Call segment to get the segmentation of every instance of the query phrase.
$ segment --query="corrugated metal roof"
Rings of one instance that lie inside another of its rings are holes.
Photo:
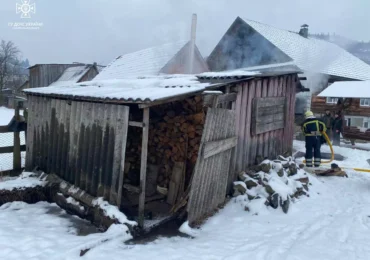
[[[252,71],[257,71],[261,73],[272,72],[284,72],[289,71],[287,72],[295,71],[301,73],[303,73],[303,71],[296,65],[294,61],[289,62],[281,63],[262,65],[243,68],[243,70]]]
[[[302,72],[295,66],[284,67],[285,63],[280,67],[272,66],[273,69],[268,69],[268,67],[264,66],[252,67],[235,70],[230,71],[212,72],[207,72],[196,75],[197,78],[203,80],[210,80],[214,79],[225,80],[231,80],[229,79],[238,80],[252,78],[270,77],[283,75],[294,74],[298,74]],[[261,70],[257,70],[258,67]]]
[[[55,86],[39,88],[28,89],[24,91],[28,94],[33,94],[47,96],[63,97],[67,98],[76,99],[107,100],[116,100],[142,103],[147,102],[151,102],[162,99],[165,99],[181,95],[199,92],[215,85],[216,84],[204,83],[199,82],[195,76],[183,75],[173,75],[169,76],[161,76],[141,78],[136,78],[116,80],[91,81],[64,86]]]
[[[91,67],[91,65],[84,65],[82,66],[78,66],[67,68],[60,77],[56,81],[49,85],[52,86],[61,86],[76,83],[88,72]]]
[[[275,27],[246,19],[243,20],[274,45],[285,53],[294,60],[294,63],[303,70],[353,79],[364,80],[370,80],[370,66],[358,58],[336,45],[326,41],[313,38],[305,38],[296,33],[276,28]]]
[[[170,43],[159,46],[153,47],[120,56],[117,58],[100,72],[93,80],[99,80],[122,79],[129,77],[134,77],[152,75],[157,75],[164,66],[184,47],[187,42],[182,41],[184,42]]]

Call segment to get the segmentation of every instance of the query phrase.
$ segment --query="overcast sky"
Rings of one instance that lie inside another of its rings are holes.
[[[29,59],[31,64],[40,63],[68,63],[76,61],[89,63],[96,62],[106,64],[119,55],[168,42],[188,39],[190,34],[191,15],[195,12],[198,16],[197,37],[197,44],[204,56],[208,55],[237,16],[269,24],[279,28],[297,31],[304,22],[310,25],[310,32],[334,32],[353,39],[370,41],[370,17],[368,13],[370,6],[370,0],[31,0],[36,6],[36,12],[28,19],[20,18],[21,14],[16,14],[16,3],[21,3],[25,0],[1,0],[0,7],[0,39],[14,41],[22,52],[24,57]],[[42,28],[35,30],[13,29],[8,23],[17,23],[26,21],[43,23]]]

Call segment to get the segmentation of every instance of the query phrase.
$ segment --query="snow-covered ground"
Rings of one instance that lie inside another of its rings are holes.
[[[289,214],[285,214],[279,209],[261,207],[257,215],[246,212],[240,203],[233,199],[217,214],[206,222],[200,230],[190,230],[196,238],[174,237],[162,237],[146,244],[126,244],[122,242],[130,238],[117,226],[113,226],[109,232],[84,236],[76,236],[76,226],[69,219],[47,212],[52,208],[57,206],[44,203],[29,205],[22,203],[11,203],[0,207],[0,259],[80,259],[80,250],[92,246],[96,246],[86,253],[82,259],[152,259],[234,259],[275,260],[327,260],[370,259],[370,174],[347,171],[349,178],[310,176],[310,197],[302,197],[290,206]],[[338,152],[349,158],[338,164],[345,164],[349,166],[364,167],[367,163],[362,161],[370,153],[344,148],[338,148]],[[302,151],[302,143],[295,141],[295,148]],[[105,237],[113,238],[106,242],[100,243]],[[184,225],[181,229],[190,232]]]
[[[0,126],[7,125],[11,120],[14,115],[14,111],[13,109],[9,109],[5,107],[0,107]],[[0,154],[0,171],[12,169],[13,165],[13,155],[11,154]],[[0,133],[0,147],[12,146],[14,141],[14,134],[12,133]],[[21,132],[20,135],[21,141],[21,145],[25,144],[25,137],[24,132]],[[25,161],[25,152],[21,153],[22,162],[22,166],[24,165]],[[23,111],[20,111],[20,114],[23,115]]]
[[[370,151],[370,143],[355,143],[354,148],[358,148],[368,150]]]
[[[333,161],[333,163],[337,163],[340,166],[345,167],[368,168],[370,169],[370,166],[367,160],[370,159],[370,152],[361,150],[343,147],[333,146],[334,152],[335,154],[339,154],[345,157],[345,161]],[[301,141],[294,141],[294,145],[295,149],[304,152],[305,150],[305,143]],[[330,153],[330,147],[327,145],[323,145],[321,149],[322,152]],[[304,160],[304,158],[296,158],[299,162]]]

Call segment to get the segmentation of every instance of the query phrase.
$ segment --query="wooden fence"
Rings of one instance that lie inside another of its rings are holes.
[[[21,152],[26,152],[26,145],[21,145],[21,141],[20,134],[21,132],[25,132],[25,138],[26,136],[26,123],[24,119],[20,115],[20,110],[18,105],[15,110],[15,114],[14,116],[8,125],[0,126],[0,135],[2,134],[13,133],[13,145],[9,146],[0,147],[0,155],[5,154],[11,154],[12,152],[13,162],[12,169],[8,169],[0,172],[2,176],[3,175],[11,175],[20,173],[22,169]],[[27,113],[25,109],[25,117]]]

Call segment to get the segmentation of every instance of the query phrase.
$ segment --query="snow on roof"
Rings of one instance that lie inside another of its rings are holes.
[[[182,49],[187,42],[178,42],[176,43],[170,43],[159,46],[154,47],[145,49],[131,53],[126,54],[118,57],[112,62],[105,67],[93,80],[99,80],[122,79],[129,77],[145,76],[152,75],[157,75],[164,66]]]
[[[246,67],[241,70],[254,71],[259,71],[260,73],[264,71],[293,71],[293,70],[301,72],[301,68],[297,67],[294,61],[289,62],[279,63],[263,65],[247,67]]]
[[[317,96],[324,97],[336,97],[341,98],[339,97],[348,98],[370,98],[370,81],[343,81],[341,82],[336,82],[327,87],[324,91],[323,91]]]
[[[104,100],[120,100],[138,102],[151,102],[156,100],[169,98],[184,94],[194,93],[205,90],[207,87],[214,86],[209,83],[200,83],[195,76],[183,75],[172,75],[170,76],[157,76],[142,78],[131,78],[115,80],[96,80],[74,84],[66,86],[54,86],[38,88],[24,90],[26,93],[33,94],[31,93],[48,96],[64,96],[72,98],[82,98]]]
[[[250,76],[254,76],[260,74],[259,72],[246,71],[246,70],[239,69],[237,70],[226,71],[218,72],[206,72],[196,75],[199,77],[205,78],[210,77],[236,77],[241,76],[239,77]]]
[[[305,38],[296,33],[280,29],[264,24],[258,22],[245,19],[244,21],[248,24],[274,45],[285,53],[294,60],[294,63],[303,70],[308,71],[317,72],[330,75],[361,80],[370,80],[370,66],[358,58],[336,45],[326,41],[313,38]]]
[[[79,66],[71,67],[67,68],[60,77],[56,81],[49,85],[52,86],[62,86],[69,85],[75,83],[77,83],[88,71],[91,67],[90,65],[82,65],[84,66]]]

